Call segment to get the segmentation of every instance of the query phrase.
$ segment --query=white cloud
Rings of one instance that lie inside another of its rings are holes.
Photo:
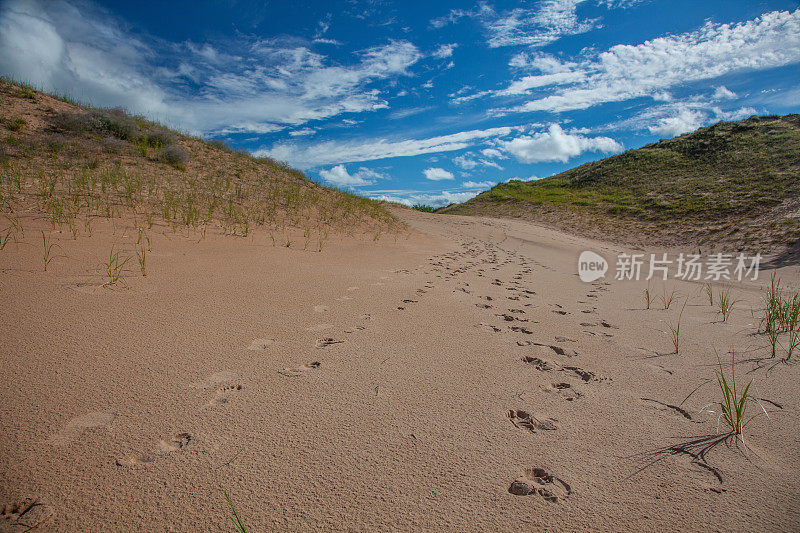
[[[693,131],[705,124],[706,115],[698,110],[685,108],[679,110],[673,115],[659,119],[653,126],[648,127],[649,133],[663,135],[667,137],[673,137],[685,133]]]
[[[312,128],[302,128],[302,129],[291,131],[290,130],[289,135],[293,137],[302,136],[308,136],[312,135],[316,133],[316,130]]]
[[[454,175],[450,172],[444,169],[436,167],[432,167],[423,170],[423,173],[426,179],[435,181],[446,180],[454,180]]]
[[[320,176],[327,182],[339,187],[355,187],[373,185],[377,179],[386,179],[385,175],[364,167],[359,168],[354,174],[350,174],[346,169],[344,165],[338,165],[329,169],[320,171]]]
[[[686,99],[650,107],[627,119],[598,128],[594,128],[594,132],[607,131],[632,130],[647,131],[652,134],[660,135],[664,137],[671,137],[692,131],[715,122],[740,120],[758,113],[754,107],[741,107],[737,109],[724,110],[703,97],[696,96]]]
[[[513,56],[509,62],[509,66],[522,69],[537,70],[544,74],[554,74],[570,72],[577,68],[578,64],[574,62],[563,61],[550,54],[540,52],[536,53],[521,52]]]
[[[498,183],[491,181],[485,181],[478,182],[470,181],[466,181],[462,183],[462,187],[472,189],[488,189],[495,186]]]
[[[473,159],[467,154],[463,154],[453,158],[452,161],[456,166],[465,170],[469,170],[473,169],[478,166],[478,162]]]
[[[729,121],[736,121],[744,119],[757,114],[756,108],[749,107],[742,107],[738,109],[729,111],[723,111],[718,108],[713,108],[716,120]]]
[[[479,191],[459,192],[443,191],[436,193],[423,193],[411,191],[393,191],[391,192],[364,192],[367,196],[376,200],[380,200],[399,203],[408,206],[419,204],[437,207],[448,205],[452,203],[460,203],[476,196]]]
[[[442,59],[447,58],[452,56],[454,49],[459,45],[455,43],[451,43],[449,44],[442,44],[434,51],[432,55],[437,58]]]
[[[599,26],[598,19],[580,19],[577,15],[577,6],[586,0],[545,0],[539,4],[538,9],[517,8],[493,18],[484,17],[484,24],[488,33],[488,43],[490,47],[515,46],[524,45],[534,47],[544,46],[558,40],[563,37],[585,33]]]
[[[544,87],[554,85],[563,85],[581,82],[586,78],[586,74],[580,70],[573,72],[564,72],[551,74],[535,75],[527,76],[513,82],[505,89],[494,93],[497,95],[516,95],[527,94],[531,89]]]
[[[497,162],[485,159],[481,159],[480,162],[484,166],[496,168],[498,170],[504,170],[504,167],[502,166],[498,163]]]
[[[486,34],[487,44],[491,47],[520,46],[541,47],[556,41],[563,37],[585,33],[599,26],[598,19],[580,19],[577,14],[577,7],[586,0],[543,0],[534,8],[525,8],[521,7],[499,13],[486,3],[480,3],[475,10],[452,9],[448,15],[432,20],[431,25],[435,28],[441,28],[449,24],[453,24],[464,18],[469,18],[479,21],[482,25]]]
[[[500,142],[502,148],[510,153],[519,161],[525,163],[548,162],[556,161],[566,163],[569,159],[589,151],[597,151],[607,153],[617,153],[623,150],[622,145],[608,137],[587,137],[582,135],[565,133],[559,125],[553,123],[547,132],[540,132],[530,136],[521,136],[510,141]]]
[[[715,91],[713,95],[713,99],[718,100],[729,99],[733,99],[737,97],[736,93],[730,90],[723,85],[716,87]]]
[[[489,158],[505,158],[506,156],[500,151],[496,149],[492,148],[487,148],[482,150],[481,151],[482,155]]]
[[[574,79],[564,80],[571,86],[552,88],[550,94],[505,111],[529,112],[534,111],[560,112],[588,108],[599,104],[657,95],[672,87],[719,77],[726,74],[779,67],[800,62],[800,9],[793,12],[771,12],[752,20],[736,24],[717,24],[709,22],[698,30],[680,35],[661,37],[636,45],[616,45],[592,59],[581,62],[572,72],[582,72],[586,78],[577,84]]]
[[[393,41],[357,52],[355,61],[348,65],[334,64],[325,56],[314,51],[301,39],[289,37],[259,40],[240,34],[222,48],[211,43],[169,42],[148,35],[127,33],[125,22],[112,17],[108,11],[89,3],[71,3],[64,0],[9,0],[0,4],[0,74],[31,82],[47,90],[65,92],[99,106],[121,106],[196,133],[247,131],[259,133],[279,126],[296,125],[345,113],[369,112],[388,107],[380,92],[371,86],[374,81],[410,75],[408,69],[424,56],[408,41]],[[199,85],[187,91],[187,81]],[[324,33],[326,21],[320,24],[320,34]]]
[[[468,148],[479,142],[491,138],[498,138],[510,135],[516,129],[509,127],[499,127],[482,130],[473,130],[425,139],[394,141],[383,139],[364,141],[329,141],[301,144],[294,142],[280,142],[269,148],[263,148],[255,151],[254,156],[268,156],[288,163],[301,169],[305,169],[332,164],[373,160],[396,157],[407,157],[425,154],[460,150]]]

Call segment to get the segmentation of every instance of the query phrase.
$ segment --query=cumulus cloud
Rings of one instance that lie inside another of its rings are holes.
[[[408,206],[420,204],[436,207],[440,207],[454,203],[460,203],[475,197],[479,191],[456,192],[446,191],[428,193],[409,191],[373,191],[365,194],[372,199],[398,203]]]
[[[679,110],[673,115],[661,118],[653,125],[648,127],[649,133],[671,137],[693,131],[704,125],[706,120],[706,115],[700,111],[692,109],[684,108]]]
[[[509,141],[504,141],[499,144],[519,161],[525,163],[548,162],[564,162],[585,152],[596,151],[607,153],[620,153],[623,149],[622,145],[608,137],[587,137],[583,135],[566,133],[558,124],[552,124],[547,132],[540,132],[530,136],[521,136]]]
[[[446,180],[454,180],[454,175],[450,172],[444,169],[436,167],[431,167],[423,170],[423,174],[426,179],[435,181]]]
[[[395,141],[380,139],[364,141],[326,141],[314,143],[280,142],[269,148],[263,148],[255,151],[253,155],[270,157],[288,163],[301,169],[305,169],[332,164],[373,160],[397,157],[407,157],[425,154],[466,149],[487,139],[504,137],[509,135],[516,129],[511,127],[498,127],[481,130],[472,130],[424,139],[414,139]]]
[[[364,167],[359,168],[354,174],[350,174],[346,169],[345,165],[341,164],[328,169],[320,171],[320,176],[327,182],[339,187],[356,187],[372,185],[379,179],[386,179],[385,175]]]
[[[488,189],[495,186],[498,183],[491,181],[482,181],[478,182],[472,181],[466,181],[462,183],[462,187],[470,189]]]
[[[593,129],[597,132],[602,131],[637,130],[668,138],[690,132],[718,121],[730,121],[741,120],[757,113],[756,108],[745,106],[733,109],[723,109],[714,103],[702,97],[692,97],[679,101],[675,101],[648,108],[627,119]]]

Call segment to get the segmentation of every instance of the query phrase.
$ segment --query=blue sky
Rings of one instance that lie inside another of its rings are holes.
[[[434,205],[462,201],[504,180],[542,178],[578,165],[721,120],[735,120],[755,114],[800,113],[800,3],[787,1],[551,0],[524,2],[435,2],[371,0],[280,2],[230,1],[112,2],[1,0],[0,5],[0,73],[101,106],[122,106],[186,131],[288,162],[315,179],[371,197]]]

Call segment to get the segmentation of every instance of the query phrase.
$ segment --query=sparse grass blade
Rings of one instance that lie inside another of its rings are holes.
[[[661,298],[664,310],[668,310],[672,304],[674,300],[676,295],[676,291],[671,291],[668,295],[666,292],[666,288],[664,288],[662,292]]]
[[[237,533],[247,533],[247,528],[243,521],[239,515],[230,497],[224,489],[223,492],[230,508],[231,508],[232,516],[229,517],[234,526]]]
[[[42,231],[43,251],[43,262],[44,270],[46,273],[49,263],[53,260],[52,249],[56,246],[46,235],[44,231]]]
[[[714,305],[714,299],[713,288],[711,284],[707,283],[704,287],[706,295],[708,299],[710,307]]]

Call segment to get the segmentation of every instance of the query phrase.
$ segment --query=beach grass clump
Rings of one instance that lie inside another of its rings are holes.
[[[41,231],[43,246],[42,258],[43,260],[43,269],[46,273],[48,266],[53,259],[53,250],[56,245],[55,243],[52,243],[51,239],[46,235],[44,231]]]
[[[177,145],[171,145],[173,146],[168,146],[161,150],[159,157],[159,159],[179,170],[185,170],[185,166],[190,159],[190,155],[188,151],[182,147]]]
[[[760,320],[759,331],[766,335],[771,349],[771,357],[776,357],[781,335],[788,334],[787,347],[787,361],[798,348],[799,343],[798,334],[800,330],[800,293],[782,288],[781,281],[773,271],[770,280],[770,284],[765,295],[762,299],[763,307],[763,315]]]
[[[738,301],[732,295],[730,288],[724,288],[719,291],[718,299],[719,311],[722,316],[722,321],[726,323],[733,310],[735,305]]]
[[[124,267],[130,258],[120,259],[119,252],[112,246],[107,260],[100,262],[103,275],[106,280],[104,285],[109,286],[114,285],[121,281]]]
[[[670,331],[670,336],[674,349],[674,353],[677,354],[679,353],[680,340],[680,336],[682,317],[686,305],[686,301],[685,301],[678,316],[677,320],[674,324],[672,323],[668,323],[668,327]]]
[[[19,117],[4,119],[3,123],[10,131],[17,132],[21,131],[27,123],[23,118]]]
[[[735,351],[731,350],[731,369],[730,382],[725,374],[718,352],[717,357],[719,369],[717,373],[717,380],[722,398],[718,403],[720,407],[720,417],[729,428],[732,434],[740,436],[746,423],[745,418],[749,390],[753,380],[742,390],[737,385],[735,375]]]

